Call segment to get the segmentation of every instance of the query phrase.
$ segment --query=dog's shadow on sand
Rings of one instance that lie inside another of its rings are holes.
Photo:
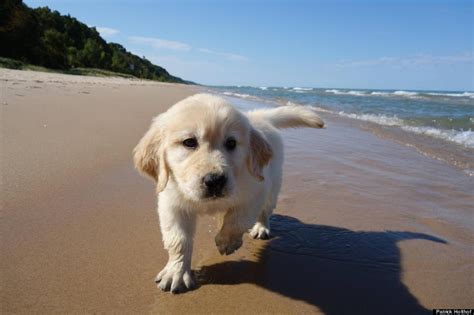
[[[259,250],[257,262],[249,261],[230,261],[203,267],[197,272],[201,285],[212,284],[223,284],[228,285],[244,283],[252,283],[292,299],[301,300],[316,306],[326,314],[432,314],[431,310],[424,308],[401,281],[401,257],[397,242],[405,240],[423,240],[446,244],[446,241],[436,237],[420,233],[391,231],[377,232],[358,232],[342,228],[312,224],[306,224],[292,217],[280,215],[272,215],[271,222],[273,238]]]

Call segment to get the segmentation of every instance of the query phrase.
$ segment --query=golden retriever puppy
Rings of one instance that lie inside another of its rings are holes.
[[[275,207],[281,184],[283,157],[283,144],[277,128],[305,127],[322,128],[324,124],[320,117],[309,107],[297,106],[287,106],[256,110],[244,113],[237,110],[222,98],[209,94],[198,94],[182,100],[154,119],[150,128],[134,149],[134,164],[141,173],[151,176],[156,182],[156,191],[158,195],[158,214],[165,248],[169,254],[169,261],[156,278],[159,288],[176,293],[193,288],[195,284],[191,272],[191,260],[196,219],[197,215],[207,214],[216,215],[219,219],[219,233],[214,237],[217,248],[221,254],[231,254],[242,245],[242,235],[250,229],[249,234],[252,238],[267,239],[270,233],[269,217]]]

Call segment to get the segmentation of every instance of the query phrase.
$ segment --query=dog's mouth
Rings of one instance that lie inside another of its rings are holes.
[[[223,189],[219,190],[210,190],[206,189],[202,190],[201,196],[201,200],[206,201],[212,202],[213,201],[219,201],[223,200],[230,199],[233,197],[234,193],[233,189],[228,186]]]
[[[227,195],[227,193],[223,191],[206,191],[204,194],[203,198],[207,200],[213,200],[225,198]]]

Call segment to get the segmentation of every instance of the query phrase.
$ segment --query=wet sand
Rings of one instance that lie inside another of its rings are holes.
[[[429,313],[436,307],[472,307],[474,274],[473,229],[474,180],[458,169],[392,141],[380,138],[346,120],[324,116],[329,126],[324,130],[290,130],[284,132],[286,155],[283,188],[272,224],[275,237],[268,241],[251,240],[245,235],[243,248],[231,256],[221,257],[212,242],[216,231],[212,216],[200,219],[192,265],[201,284],[197,290],[176,296],[158,291],[152,279],[168,260],[161,241],[152,182],[138,175],[131,162],[131,151],[155,115],[196,90],[192,87],[151,82],[0,70],[2,205],[1,233],[2,237],[2,313],[323,313],[327,314],[356,313]],[[241,108],[249,108],[257,105],[233,99]]]

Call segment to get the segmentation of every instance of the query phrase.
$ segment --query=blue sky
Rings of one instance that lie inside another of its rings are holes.
[[[292,86],[352,88],[432,89],[437,90],[474,90],[474,21],[473,1],[390,1],[386,0],[372,1],[205,1],[78,0],[46,1],[29,0],[25,3],[32,7],[47,6],[64,14],[68,14],[91,26],[95,26],[107,41],[118,42],[134,53],[146,57],[153,62],[166,68],[170,73],[199,83],[215,85]]]

